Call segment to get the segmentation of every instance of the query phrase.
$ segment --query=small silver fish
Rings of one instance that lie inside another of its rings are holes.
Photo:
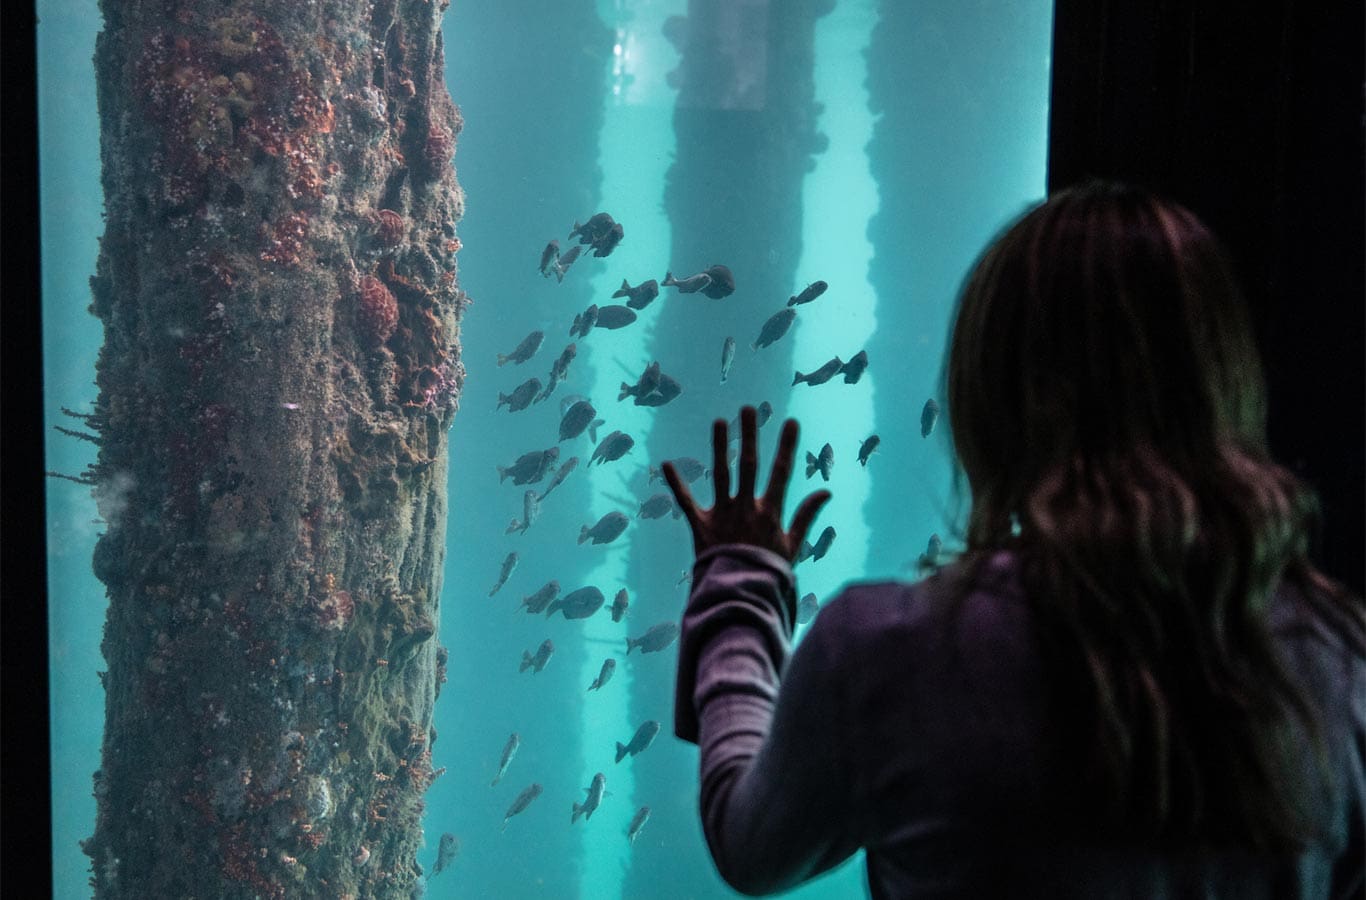
[[[492,597],[506,582],[511,573],[517,566],[519,559],[517,552],[513,551],[508,554],[502,564],[499,578],[497,582],[488,592],[488,596]]]
[[[649,818],[651,811],[649,806],[642,806],[634,815],[629,824],[626,834],[629,843],[633,844]]]
[[[815,593],[807,593],[798,601],[796,620],[797,624],[807,624],[814,618],[819,609],[819,605]]]
[[[588,689],[590,691],[600,688],[608,682],[614,673],[616,665],[614,658],[609,657],[604,661],[597,677],[590,685]]]
[[[880,438],[876,433],[867,438],[862,442],[858,451],[858,460],[861,466],[866,467],[868,460],[872,453],[876,450],[880,443]]]
[[[495,787],[506,772],[510,763],[520,746],[521,740],[518,733],[512,732],[501,753],[497,771],[490,785]]]
[[[556,276],[558,282],[562,282],[565,275],[569,269],[579,256],[582,250],[581,246],[575,245],[563,254],[559,256],[553,266],[553,270]]]
[[[705,290],[711,285],[711,276],[704,271],[688,276],[681,280],[675,278],[670,270],[660,285],[664,287],[672,286],[677,287],[680,293],[692,293]]]
[[[736,348],[736,342],[733,337],[727,336],[724,340],[722,349],[720,383],[725,384],[734,359]]]
[[[533,783],[522,791],[513,802],[506,814],[502,828],[504,832],[510,818],[524,811],[543,791],[542,785],[538,783]]]
[[[588,795],[583,804],[574,803],[571,824],[576,821],[582,815],[589,820],[594,811],[599,807],[605,792],[605,775],[599,771],[594,776],[589,787],[585,788]]]
[[[543,501],[555,487],[562,483],[578,464],[578,457],[575,456],[568,459],[558,469],[545,491],[541,494],[539,499]]]

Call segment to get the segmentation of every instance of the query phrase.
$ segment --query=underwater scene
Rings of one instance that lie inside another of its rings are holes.
[[[955,497],[940,374],[958,286],[994,232],[1044,196],[1052,4],[1039,0],[452,0],[440,23],[446,86],[463,122],[452,155],[464,212],[445,239],[465,302],[458,319],[459,365],[435,371],[407,402],[449,403],[444,545],[433,623],[437,675],[412,896],[467,898],[715,898],[737,896],[715,873],[698,820],[697,748],[672,734],[677,625],[688,594],[693,546],[659,469],[671,459],[701,504],[710,504],[711,423],[759,407],[760,460],[771,459],[780,422],[795,417],[802,426],[789,506],[819,486],[833,491],[795,568],[803,626],[848,582],[920,576],[955,548],[954,527],[967,507]],[[96,410],[96,365],[107,336],[90,297],[106,218],[94,56],[104,20],[96,0],[38,0],[45,394],[49,575],[54,896],[84,898],[121,863],[91,859],[106,708],[107,589],[91,568],[97,542],[124,512],[119,490],[80,478],[98,452],[78,426]],[[861,854],[789,896],[816,899],[867,896]],[[344,628],[352,597],[328,582],[330,609]],[[379,307],[364,324],[383,341],[395,330]],[[336,896],[303,879],[283,896]],[[358,871],[371,863],[365,844],[344,851]],[[345,788],[334,783],[317,803],[326,808]],[[378,213],[376,240],[392,225]]]

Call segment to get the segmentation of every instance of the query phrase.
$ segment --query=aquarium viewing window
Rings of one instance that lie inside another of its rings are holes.
[[[709,424],[750,404],[772,413],[759,438],[766,459],[786,416],[802,424],[793,495],[824,485],[834,493],[797,568],[803,623],[850,580],[921,577],[929,556],[952,553],[956,517],[938,377],[960,279],[995,230],[1044,195],[1052,5],[1041,0],[910,3],[899,0],[551,0],[406,6],[325,2],[285,13],[268,4],[178,3],[179,15],[143,21],[138,10],[39,0],[38,25],[55,897],[211,896],[366,897],[726,897],[697,821],[697,748],[673,737],[674,633],[688,590],[692,545],[657,469],[663,460],[698,459],[694,494],[709,502]],[[863,897],[859,858],[792,893],[792,897]],[[134,852],[119,842],[134,831],[157,844]]]

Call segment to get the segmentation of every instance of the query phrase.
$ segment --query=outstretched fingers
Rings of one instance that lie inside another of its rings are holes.
[[[680,510],[687,520],[695,534],[699,525],[698,511],[696,503],[687,484],[681,477],[671,462],[666,461],[662,465],[662,469],[666,482],[673,494]]]
[[[738,469],[738,486],[736,499],[744,503],[752,503],[755,496],[758,462],[757,437],[757,411],[755,407],[747,405],[740,410],[741,445]]]
[[[823,489],[814,492],[803,499],[793,518],[789,535],[793,548],[799,548],[804,540],[811,526],[821,509],[831,496],[830,491]]]
[[[780,434],[779,443],[764,498],[765,505],[775,511],[775,515],[780,515],[790,477],[798,436],[798,423],[793,419],[787,419],[783,424]]]
[[[719,506],[729,499],[730,493],[729,465],[727,457],[727,422],[723,419],[716,419],[713,424],[713,457],[712,476],[715,495],[715,501],[714,505]]]

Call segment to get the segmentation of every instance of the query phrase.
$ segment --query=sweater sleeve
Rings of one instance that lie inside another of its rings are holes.
[[[775,553],[747,545],[723,545],[704,552],[695,564],[693,588],[682,627],[675,716],[676,735],[700,745],[700,803],[704,833],[720,876],[741,893],[756,895],[788,889],[846,860],[860,846],[850,747],[856,739],[843,715],[841,682],[828,629],[814,626],[794,654],[791,650],[795,613],[795,584],[789,564]]]

